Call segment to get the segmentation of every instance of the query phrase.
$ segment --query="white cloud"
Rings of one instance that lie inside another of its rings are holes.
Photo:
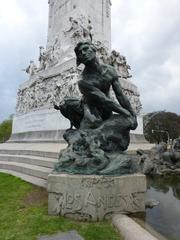
[[[3,1],[1,0],[0,5],[1,3],[0,14],[0,24],[6,27],[6,28],[10,28],[9,27],[13,29],[13,27],[18,27],[23,25],[27,19],[27,17],[24,12],[23,12],[19,6],[17,1],[15,0],[9,0]]]
[[[0,121],[15,112],[16,96],[18,87],[23,81],[27,80],[27,75],[23,73],[21,69],[25,68],[28,64],[31,59],[37,59],[39,48],[38,50],[38,46],[41,45],[46,44],[47,27],[48,17],[48,6],[47,1],[41,0],[36,1],[34,0],[30,1],[18,0],[0,0],[0,53],[0,87]]]
[[[170,1],[166,0],[140,0],[132,1],[134,0],[118,1],[113,2],[112,13],[113,18],[112,21],[113,47],[115,47],[126,56],[132,68],[133,80],[139,87],[143,104],[144,110],[149,111],[165,109],[179,113],[180,113],[179,103],[180,101],[180,80],[180,71],[178,66],[180,58],[180,32],[178,28],[180,21],[179,9],[180,7],[180,2],[177,0]]]

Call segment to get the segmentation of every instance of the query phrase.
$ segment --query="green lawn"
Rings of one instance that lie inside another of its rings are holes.
[[[86,240],[123,240],[119,236],[118,232],[113,227],[110,222],[90,223],[84,223],[71,220],[61,217],[55,217],[47,215],[47,194],[45,190],[34,186],[21,180],[21,179],[5,174],[0,173],[0,240],[36,240],[37,236],[56,233],[57,232],[64,232],[72,230],[77,230],[80,235]]]

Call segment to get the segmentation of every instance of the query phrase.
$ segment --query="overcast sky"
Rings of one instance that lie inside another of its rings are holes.
[[[127,57],[128,62],[132,68],[133,82],[138,86],[141,96],[144,112],[149,112],[157,110],[165,110],[175,112],[180,114],[180,29],[180,0],[112,0],[112,48],[117,50]],[[27,80],[27,75],[21,69],[26,67],[31,59],[37,60],[38,56],[38,47],[41,45],[46,45],[48,12],[48,0],[0,0],[0,122],[11,114],[15,113],[16,95],[18,87],[23,81]]]

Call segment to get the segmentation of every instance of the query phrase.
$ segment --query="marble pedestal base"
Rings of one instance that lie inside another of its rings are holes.
[[[29,112],[30,113],[16,115],[13,117],[13,121],[12,134],[10,139],[9,142],[58,142],[63,141],[63,135],[64,131],[70,127],[70,125],[69,121],[60,114],[60,112],[54,109],[49,107],[50,108],[44,108]]]
[[[112,214],[123,213],[129,213],[144,212],[145,210],[146,177],[141,174],[126,175],[117,177],[102,176],[90,175],[79,175],[57,174],[50,174],[48,178],[48,213],[51,215],[59,215],[72,218],[78,220],[96,221],[111,218]]]
[[[60,112],[55,110],[56,109],[46,107],[46,108],[39,109],[23,114],[16,115],[13,117],[13,121],[12,134],[9,142],[59,142],[63,141],[63,135],[64,131],[70,127],[70,123],[68,119],[64,118]],[[143,134],[143,130],[142,117],[138,117],[138,127],[135,131],[131,131],[131,143],[141,143],[145,142]]]

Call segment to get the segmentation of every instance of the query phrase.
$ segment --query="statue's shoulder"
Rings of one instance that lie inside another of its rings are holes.
[[[101,64],[102,69],[103,73],[107,74],[113,77],[113,78],[117,78],[118,76],[116,71],[114,67],[110,65],[106,64]]]

